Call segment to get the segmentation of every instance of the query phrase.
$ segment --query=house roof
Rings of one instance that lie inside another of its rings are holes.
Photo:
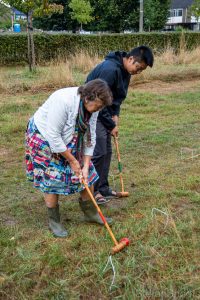
[[[22,12],[21,12],[14,8],[12,8],[13,13],[15,13],[17,15],[26,15]]]
[[[172,0],[171,3],[171,9],[175,9],[182,8],[184,9],[187,8],[192,5],[194,1],[192,0]]]

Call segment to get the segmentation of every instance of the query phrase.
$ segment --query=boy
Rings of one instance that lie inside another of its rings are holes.
[[[148,46],[140,46],[127,53],[118,51],[109,53],[105,58],[105,60],[96,66],[88,75],[86,82],[99,78],[107,82],[113,94],[113,101],[112,105],[101,110],[98,117],[96,131],[96,144],[92,160],[97,172],[99,176],[99,180],[94,184],[94,192],[95,198],[98,204],[103,204],[114,198],[119,197],[120,194],[113,190],[109,187],[108,178],[112,152],[111,140],[111,136],[118,137],[118,125],[120,110],[120,106],[127,95],[131,75],[139,74],[148,67],[152,67],[153,65],[154,59],[152,51]]]

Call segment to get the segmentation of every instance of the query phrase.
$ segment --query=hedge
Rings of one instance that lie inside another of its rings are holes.
[[[161,33],[157,33],[113,34],[91,35],[64,34],[40,33],[34,33],[34,37],[36,56],[36,62],[44,62],[61,56],[65,57],[75,53],[81,50],[86,51],[92,55],[96,54],[100,55],[104,55],[112,50],[123,50],[127,51],[132,48],[142,44],[148,45],[149,46],[156,51],[162,52],[168,46],[172,47],[177,51],[180,47],[180,42],[185,40],[185,45],[188,49],[192,49],[200,45],[200,32],[187,32],[183,33],[179,32],[165,32]],[[12,34],[0,34],[0,65],[9,64],[23,64],[27,62],[27,33]]]

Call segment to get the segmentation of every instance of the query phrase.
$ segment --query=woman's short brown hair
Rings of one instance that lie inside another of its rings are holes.
[[[79,87],[78,89],[78,93],[84,101],[85,97],[89,101],[95,101],[97,98],[101,100],[102,101],[104,106],[108,106],[112,104],[112,100],[113,98],[112,93],[107,83],[103,80],[99,79],[95,79],[90,81],[84,85]]]

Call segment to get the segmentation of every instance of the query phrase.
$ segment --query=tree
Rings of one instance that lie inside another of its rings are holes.
[[[163,28],[166,23],[169,14],[170,4],[170,0],[148,0],[144,1],[144,28],[149,31],[154,30],[159,30]]]
[[[194,0],[194,1],[190,8],[191,14],[194,15],[195,19],[196,17],[197,23],[200,21],[200,0]]]
[[[0,2],[0,29],[7,29],[11,28],[12,24],[11,21],[11,9]]]
[[[132,0],[134,1],[126,0],[123,1],[119,0],[90,0],[90,4],[94,11],[91,14],[93,18],[89,23],[85,24],[84,28],[87,30],[96,31],[105,31],[120,32],[126,29],[138,29],[139,21],[139,0]],[[72,10],[69,6],[70,0],[49,0],[49,4],[52,1],[56,3],[64,6],[63,14],[53,14],[49,16],[41,18],[34,18],[34,24],[37,28],[41,28],[45,30],[66,30],[66,29],[75,31],[77,29],[78,25],[77,19],[72,19],[71,16]]]
[[[93,20],[93,17],[91,15],[93,11],[93,9],[91,6],[89,1],[87,0],[71,0],[71,3],[70,1],[69,6],[72,10],[71,15],[72,19],[74,19],[78,21],[81,25],[81,31],[82,29],[82,24],[86,24],[92,20]]]
[[[72,20],[71,15],[71,9],[69,8],[69,4],[70,0],[49,0],[49,3],[55,2],[53,3],[59,4],[63,6],[63,13],[54,13],[51,15],[40,17],[36,17],[34,18],[33,23],[34,27],[39,28],[45,30],[71,30],[75,32],[78,27],[78,23],[76,20]]]
[[[106,31],[104,30],[115,32],[120,32],[125,29],[129,29],[138,28],[139,16],[139,11],[138,13],[139,5],[139,0],[132,0],[134,1],[126,0],[123,1],[119,0],[109,0],[111,1],[103,0],[91,0],[91,4],[94,9],[93,17],[94,15],[94,20],[89,26],[90,30],[95,30]]]
[[[22,12],[27,15],[27,23],[28,35],[28,52],[29,70],[32,71],[35,69],[35,53],[33,35],[33,27],[32,22],[33,16],[38,16],[49,15],[55,12],[62,12],[64,8],[60,5],[56,5],[55,3],[50,4],[49,5],[48,0],[18,0],[4,0],[4,3],[6,3]]]

